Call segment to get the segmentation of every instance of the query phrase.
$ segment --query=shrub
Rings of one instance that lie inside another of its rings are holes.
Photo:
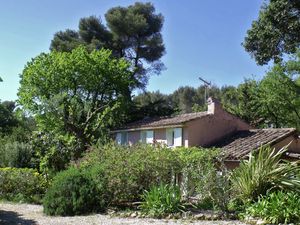
[[[54,178],[52,186],[48,190],[45,196],[43,203],[44,208],[44,212],[49,215],[53,215],[70,216],[84,214],[97,211],[104,210],[107,202],[103,194],[106,190],[104,187],[105,183],[101,184],[101,172],[98,168],[90,171],[91,170],[82,170],[72,167],[65,171],[58,173]],[[92,178],[98,176],[97,184]],[[98,190],[102,188],[105,190]]]
[[[150,216],[159,217],[163,216],[167,214],[174,213],[178,212],[184,209],[184,208],[181,202],[181,196],[179,188],[180,187],[167,185],[160,184],[160,186],[156,186],[152,187],[149,191],[144,191],[144,193],[142,197],[143,201],[141,205],[141,209]]]
[[[82,165],[83,167],[87,165],[92,165],[99,162],[102,165],[108,180],[108,189],[112,191],[113,199],[114,204],[121,204],[125,202],[139,201],[144,190],[149,190],[152,185],[157,185],[161,182],[166,183],[172,183],[175,179],[175,174],[180,171],[180,164],[179,160],[174,153],[170,149],[162,148],[158,148],[148,145],[138,145],[130,147],[124,146],[120,146],[113,144],[109,144],[93,150],[93,151]]]
[[[85,168],[84,172],[88,177],[94,184],[96,188],[96,192],[94,196],[94,197],[97,201],[97,208],[99,211],[103,211],[111,201],[112,199],[112,192],[108,187],[108,182],[107,177],[102,165],[100,164],[96,164],[91,167]]]
[[[286,147],[278,151],[269,147],[261,147],[257,153],[252,152],[249,157],[249,160],[243,161],[240,165],[232,174],[231,179],[233,187],[233,193],[235,193],[237,198],[239,198],[245,203],[249,201],[255,201],[261,195],[265,195],[269,190],[273,189],[286,189],[291,190],[300,191],[300,181],[298,177],[297,179],[297,174],[299,174],[300,168],[296,161],[291,163],[281,160],[282,155],[286,152]]]
[[[8,138],[2,138],[1,140],[0,153],[0,167],[16,167],[18,168],[31,167],[31,158],[33,154],[32,153],[31,146],[27,143],[12,140]]]
[[[203,198],[207,196],[206,192],[210,196],[216,196],[217,191],[216,184],[218,184],[217,169],[215,168],[214,159],[218,155],[218,151],[213,149],[189,148],[180,148],[172,149],[161,146],[142,145],[126,146],[122,146],[112,143],[107,145],[95,147],[84,157],[80,164],[82,168],[95,164],[100,163],[104,169],[108,182],[108,189],[112,191],[113,203],[118,204],[126,202],[139,201],[144,190],[148,190],[153,186],[157,186],[161,183],[173,185],[175,184],[179,185],[186,197],[191,195],[198,194]]]
[[[246,211],[246,215],[256,217],[263,218],[266,222],[274,224],[285,223],[283,224],[292,223],[300,223],[300,197],[299,193],[278,191],[279,192],[274,192],[267,194],[267,196],[260,197],[257,202],[253,203],[247,207]]]
[[[214,159],[218,154],[218,151],[213,149],[208,149],[202,148],[204,149],[193,147],[191,148],[178,148],[174,150],[176,155],[181,159],[182,176],[185,181],[185,188],[187,191],[186,195],[189,196],[197,193],[201,199],[206,198],[209,194],[211,190],[211,184],[215,181],[217,170],[215,166]]]
[[[207,197],[206,198],[200,199],[195,206],[196,208],[204,210],[213,210],[214,208],[214,204],[211,198]]]
[[[222,163],[222,159],[219,156],[219,150],[217,149],[199,148],[193,147],[191,148],[179,148],[175,149],[175,152],[181,160],[182,176],[183,182],[182,187],[185,197],[193,196],[197,196],[199,200],[198,204],[195,204],[200,208],[219,208],[225,211],[230,198],[229,193],[229,180],[227,171]]]
[[[47,183],[45,178],[34,169],[22,168],[0,168],[0,198],[5,200],[22,202],[35,203],[40,203],[43,196],[45,192],[47,187]]]

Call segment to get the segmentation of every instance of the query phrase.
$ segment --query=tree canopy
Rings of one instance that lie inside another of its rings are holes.
[[[266,124],[272,125],[276,127],[295,127],[300,128],[300,58],[300,53],[298,53],[298,57],[285,63],[277,64],[273,66],[273,67],[260,82],[258,92],[256,93],[256,97],[255,101],[257,106],[257,112],[264,120]]]
[[[58,52],[54,51],[47,54],[41,54],[27,64],[21,75],[21,85],[18,94],[20,103],[34,115],[40,132],[51,136],[52,135],[63,141],[68,141],[75,140],[76,145],[79,152],[86,149],[87,145],[94,143],[108,134],[107,129],[112,126],[117,124],[124,119],[126,110],[128,93],[133,82],[130,78],[129,64],[124,60],[114,59],[110,51],[106,50],[95,51],[89,52],[85,47],[80,47],[68,52]]]
[[[271,0],[267,3],[264,3],[259,13],[259,16],[257,20],[253,21],[251,29],[248,30],[243,45],[246,51],[251,54],[259,65],[267,64],[270,60],[274,60],[276,62],[280,62],[285,54],[295,53],[300,44],[300,0]]]
[[[80,19],[78,31],[68,29],[64,31],[60,31],[55,34],[50,47],[51,50],[64,51],[70,51],[82,44],[91,50],[96,49],[98,50],[104,48],[112,50],[113,55],[118,58],[124,58],[131,64],[132,77],[135,82],[135,87],[145,87],[148,81],[149,75],[153,73],[159,73],[164,67],[160,59],[165,52],[165,49],[161,32],[164,19],[162,15],[155,13],[155,7],[150,3],[140,3],[138,2],[127,7],[115,7],[108,10],[105,16],[107,27],[102,23],[100,18],[93,16]]]

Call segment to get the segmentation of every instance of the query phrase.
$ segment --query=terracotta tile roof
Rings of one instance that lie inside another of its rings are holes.
[[[124,126],[117,129],[115,130],[141,129],[152,128],[161,127],[165,127],[172,126],[181,125],[186,122],[196,119],[211,115],[212,114],[210,114],[206,112],[197,112],[195,113],[188,113],[175,116],[167,117],[149,118],[141,120],[127,124]]]
[[[289,136],[297,133],[296,129],[292,128],[280,128],[278,129],[253,129],[246,131],[238,131],[233,135],[224,139],[213,145],[213,146],[221,148],[227,159],[231,159],[233,160],[246,158],[251,151],[256,149],[263,145],[271,144],[269,145],[275,144]]]

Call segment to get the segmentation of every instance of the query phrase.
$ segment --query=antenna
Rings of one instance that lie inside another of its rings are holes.
[[[205,106],[207,99],[208,94],[209,96],[209,89],[211,86],[211,82],[209,82],[200,77],[199,76],[199,80],[203,82],[205,88],[204,97],[204,104]]]

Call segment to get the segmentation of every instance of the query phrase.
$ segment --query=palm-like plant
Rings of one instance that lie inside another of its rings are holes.
[[[299,162],[289,162],[281,159],[283,155],[287,150],[287,146],[279,150],[272,149],[268,146],[261,146],[258,151],[251,152],[248,160],[243,161],[237,169],[232,172],[231,179],[233,191],[238,198],[245,202],[256,200],[258,196],[263,195],[267,193],[267,191],[281,189],[283,190],[292,189],[293,191],[300,192],[300,178],[299,180],[300,169]]]

